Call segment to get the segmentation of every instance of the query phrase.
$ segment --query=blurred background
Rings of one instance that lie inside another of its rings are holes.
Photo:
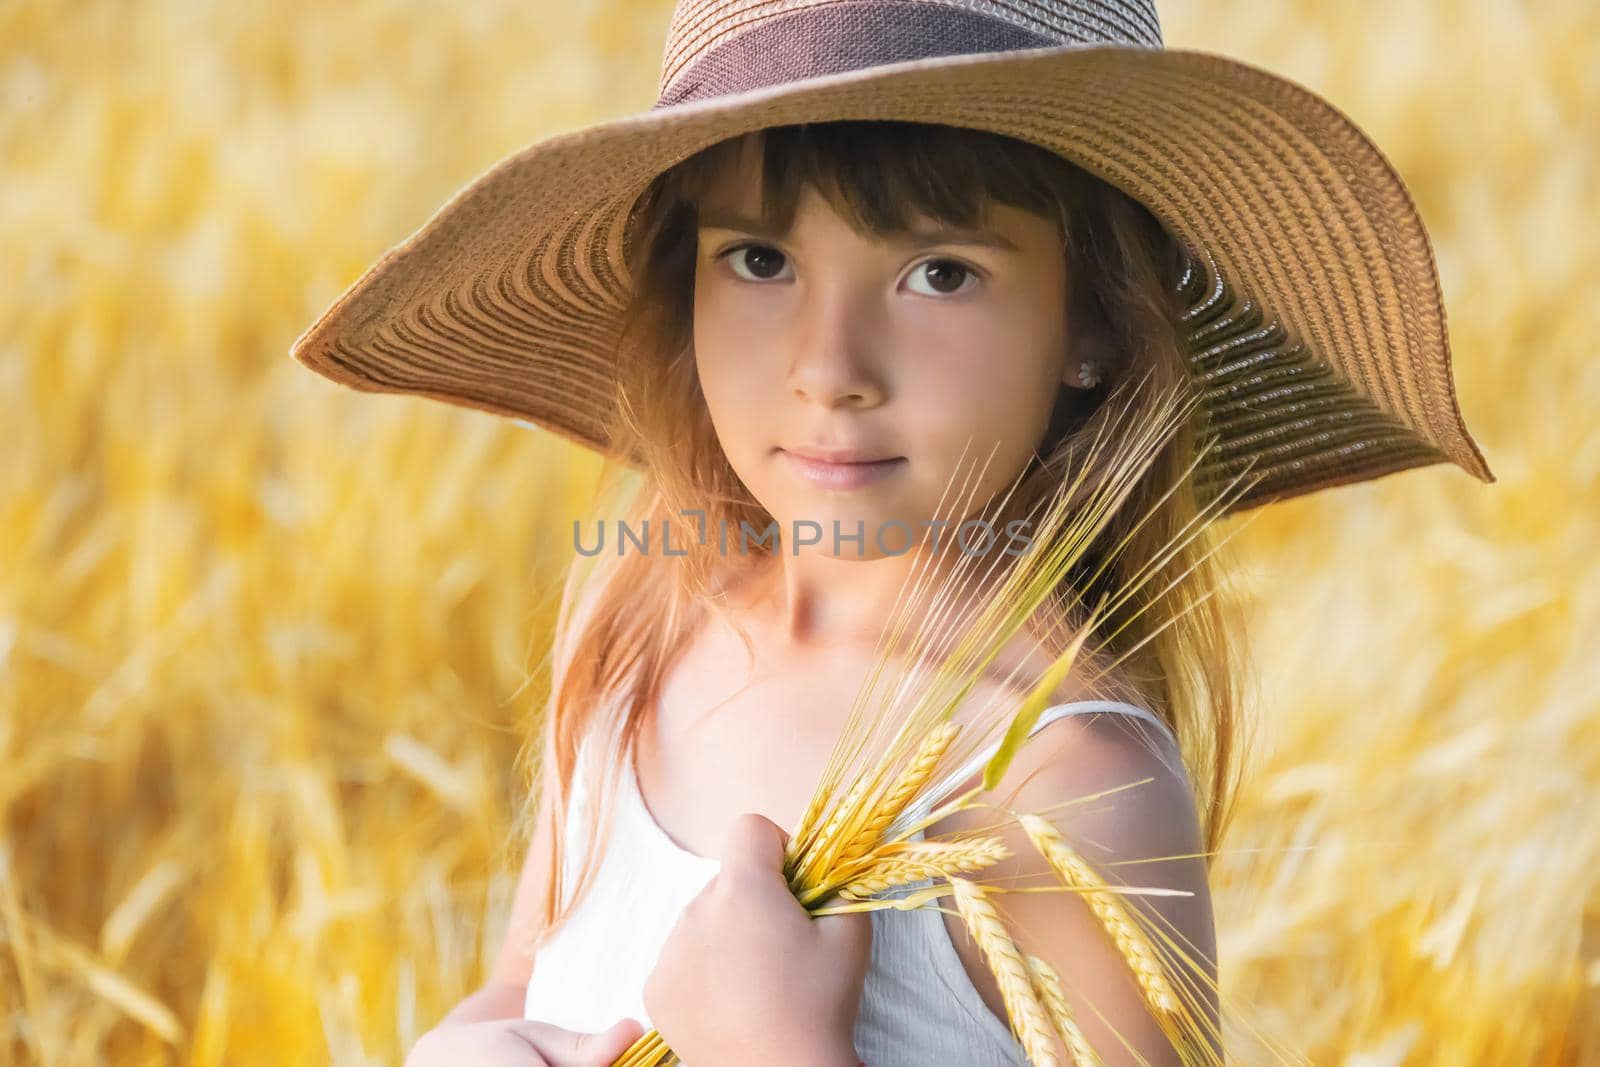
[[[0,4],[0,968],[0,1063],[391,1064],[483,977],[502,937],[520,854],[510,824],[528,774],[518,752],[544,696],[544,656],[574,515],[592,492],[595,462],[556,437],[433,401],[347,392],[291,362],[288,344],[361,271],[479,171],[535,139],[650,106],[670,5],[662,0],[210,4],[177,0],[57,4]],[[1276,1063],[1272,1047],[1323,1065],[1600,1063],[1600,435],[1594,292],[1600,273],[1600,8],[1590,0],[1159,1],[1168,46],[1225,51],[1319,90],[1376,137],[1408,183],[1436,243],[1465,418],[1500,480],[1490,487],[1442,465],[1273,505],[1232,544],[1247,562],[1264,743],[1215,878],[1233,1062]]]

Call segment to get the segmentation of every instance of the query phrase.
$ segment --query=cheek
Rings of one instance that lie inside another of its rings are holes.
[[[714,428],[731,458],[739,453],[752,425],[770,404],[769,386],[765,383],[759,332],[717,306],[715,300],[697,297],[694,318],[694,356],[696,372]]]
[[[1010,444],[1017,441],[1024,450],[1031,448],[1043,433],[1056,398],[1062,370],[1061,337],[1047,329],[1011,329],[988,318],[968,329],[952,329],[936,340],[929,337],[921,347],[926,356],[903,383],[903,393],[919,424],[936,437],[954,439],[957,450],[970,434],[973,447],[985,450],[1001,441],[1001,452],[1014,451]]]
[[[1023,470],[1045,434],[1058,393],[1062,363],[1059,337],[1046,329],[1012,329],[990,319],[980,328],[951,331],[930,352],[930,358],[903,382],[903,411],[912,422],[909,439],[919,441],[925,462],[920,474],[929,492],[942,495],[947,485],[969,485],[978,501],[1000,492]],[[982,474],[974,484],[966,481],[980,470]]]

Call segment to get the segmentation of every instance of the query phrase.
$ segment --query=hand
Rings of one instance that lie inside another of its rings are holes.
[[[852,1038],[870,957],[871,923],[867,913],[812,917],[794,897],[782,873],[788,834],[767,818],[750,812],[735,820],[724,845],[720,870],[682,912],[665,943],[643,990],[646,1011],[655,1027],[680,1060],[692,1067],[744,1064],[854,1067],[857,1061]]]
[[[626,1017],[602,1032],[590,1034],[564,1029],[545,1022],[510,1018],[456,1024],[436,1028],[422,1035],[405,1060],[405,1067],[459,1067],[465,1063],[477,1067],[609,1067],[645,1030],[639,1021]]]

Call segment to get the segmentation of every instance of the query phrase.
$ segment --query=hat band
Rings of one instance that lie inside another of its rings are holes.
[[[863,2],[811,6],[764,21],[708,48],[674,78],[650,110],[797,81],[917,59],[1060,46],[1063,41],[972,10],[938,3],[914,3],[867,0]]]

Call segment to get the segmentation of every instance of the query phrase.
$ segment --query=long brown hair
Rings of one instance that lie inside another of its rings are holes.
[[[1046,435],[1019,481],[1010,507],[1024,513],[1090,460],[1085,443],[1104,431],[1114,405],[1137,414],[1165,390],[1193,388],[1180,328],[1180,246],[1140,202],[1040,146],[983,131],[917,123],[843,121],[769,128],[745,135],[759,141],[765,215],[782,232],[788,229],[802,188],[811,186],[863,234],[890,236],[924,217],[955,225],[978,225],[989,202],[1004,203],[1058,222],[1063,239],[1074,352],[1092,354],[1105,370],[1095,390],[1061,389]],[[702,611],[715,611],[731,567],[750,566],[749,558],[686,538],[680,555],[638,551],[578,561],[566,584],[557,624],[551,692],[543,725],[543,789],[529,790],[522,826],[542,815],[554,826],[543,917],[531,950],[565,921],[594,876],[621,765],[670,664]],[[1191,422],[1169,440],[1141,486],[1068,578],[1075,599],[1090,603],[1146,568],[1153,570],[1131,620],[1098,653],[1119,660],[1118,681],[1133,690],[1101,694],[1140,703],[1174,728],[1193,784],[1209,861],[1230,819],[1246,742],[1240,692],[1248,666],[1237,599],[1227,593],[1225,557],[1208,533],[1170,552],[1205,503],[1185,477],[1204,427]],[[625,241],[634,294],[617,359],[618,451],[639,458],[638,473],[610,464],[604,482],[617,496],[609,511],[636,529],[658,529],[698,508],[707,530],[765,528],[773,519],[744,488],[718,445],[694,369],[692,323],[698,204],[743,137],[713,145],[659,176],[637,201]],[[602,736],[582,774],[596,783],[581,864],[569,880],[569,842],[561,839],[582,739]]]

